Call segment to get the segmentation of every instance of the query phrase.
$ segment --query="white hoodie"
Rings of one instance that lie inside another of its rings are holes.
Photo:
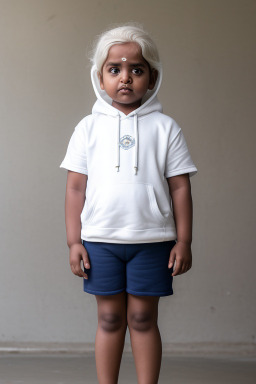
[[[106,93],[100,87],[95,66],[91,70],[92,83],[98,99],[93,107],[91,115],[87,116],[77,125],[69,143],[68,149],[61,166],[71,171],[88,175],[85,204],[81,216],[81,239],[89,241],[117,243],[142,243],[159,242],[176,239],[176,231],[168,185],[166,178],[187,173],[191,176],[198,171],[191,159],[185,140],[180,128],[172,118],[163,114],[161,105],[157,99],[157,94],[161,84],[161,72],[153,91],[147,92],[140,107],[127,115],[112,106],[112,101]]]

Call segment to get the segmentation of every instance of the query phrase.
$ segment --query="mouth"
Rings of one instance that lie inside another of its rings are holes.
[[[121,88],[117,90],[119,91],[124,92],[128,91],[126,92],[128,93],[132,91],[132,89],[125,87],[121,87]]]

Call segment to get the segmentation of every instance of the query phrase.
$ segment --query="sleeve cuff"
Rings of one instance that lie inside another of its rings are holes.
[[[189,168],[185,168],[179,169],[169,172],[166,173],[165,176],[167,178],[184,174],[186,174],[188,173],[190,177],[194,176],[197,172],[197,168],[195,167],[187,167]]]

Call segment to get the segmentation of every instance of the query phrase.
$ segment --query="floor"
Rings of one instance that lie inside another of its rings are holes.
[[[41,355],[37,354],[33,355],[29,354],[0,354],[0,384],[93,384],[97,383],[95,363],[93,354],[85,355],[65,354]],[[256,357],[205,357],[168,356],[163,358],[159,384],[232,384],[256,384]],[[136,384],[136,374],[132,357],[129,355],[124,355],[121,366],[119,384]]]

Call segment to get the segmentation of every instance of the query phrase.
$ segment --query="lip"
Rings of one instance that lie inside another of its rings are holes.
[[[128,92],[133,90],[127,87],[122,87],[117,90],[119,91],[128,91]]]

